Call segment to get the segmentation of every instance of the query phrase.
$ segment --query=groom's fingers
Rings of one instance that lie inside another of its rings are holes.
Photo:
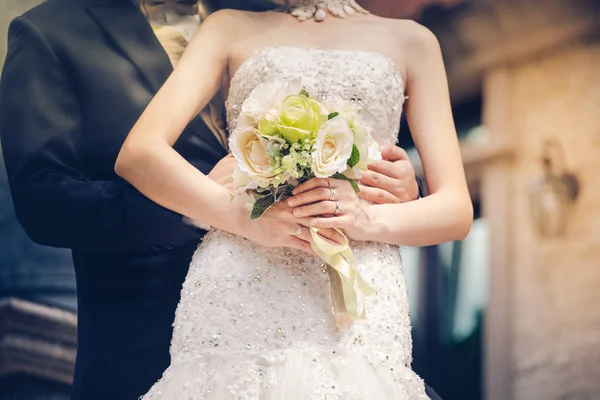
[[[408,154],[405,150],[398,146],[391,145],[383,145],[381,149],[382,158],[392,162],[402,160],[409,160]]]
[[[370,171],[364,171],[359,181],[361,183],[369,186],[386,190],[391,192],[398,185],[399,181],[396,179],[385,175],[378,172]]]
[[[387,177],[402,178],[401,174],[403,171],[399,170],[395,163],[384,160],[379,161],[379,162],[368,165],[368,169],[371,171],[377,172],[384,175],[389,176]]]
[[[368,186],[360,185],[360,193],[357,193],[358,197],[362,199],[373,203],[380,204],[389,204],[396,203],[399,201],[397,197],[385,190]]]

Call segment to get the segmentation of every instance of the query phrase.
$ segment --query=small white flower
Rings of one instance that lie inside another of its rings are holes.
[[[329,177],[337,173],[341,173],[345,171],[347,167],[347,163],[352,153],[353,139],[353,135],[346,120],[341,117],[335,117],[324,124],[319,131],[316,138],[315,145],[312,155],[311,169],[316,177],[323,178]]]

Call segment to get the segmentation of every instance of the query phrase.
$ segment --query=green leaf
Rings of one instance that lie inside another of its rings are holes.
[[[275,203],[273,195],[268,195],[257,200],[254,204],[251,214],[250,219],[252,220],[260,218],[271,206]]]
[[[328,120],[330,120],[338,116],[340,114],[337,112],[332,112],[334,113],[330,113],[328,116]]]
[[[304,89],[303,88],[299,94],[300,95],[307,97],[310,97],[309,93]]]
[[[356,193],[360,192],[360,189],[357,182],[354,180],[340,173],[337,173],[333,175],[332,178],[341,180],[345,180],[349,182]]]
[[[350,167],[351,168],[352,168],[357,165],[360,159],[360,153],[356,145],[353,145],[351,155],[347,163]]]

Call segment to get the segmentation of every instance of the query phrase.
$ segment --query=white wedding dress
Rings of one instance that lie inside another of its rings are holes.
[[[242,238],[220,231],[210,231],[194,255],[182,292],[175,319],[171,350],[171,364],[162,377],[142,399],[147,400],[411,400],[427,399],[423,382],[411,369],[412,342],[408,300],[398,247],[377,243],[351,243],[363,278],[377,289],[377,293],[367,298],[367,319],[353,324],[345,330],[338,330],[332,315],[328,276],[321,261],[296,250],[264,248]],[[394,63],[382,55],[368,52],[318,50],[305,48],[271,47],[258,51],[242,64],[231,82],[227,111],[228,127],[234,128],[243,102],[255,86],[277,76],[289,79],[300,79],[310,95],[319,99],[334,95],[360,102],[379,123],[374,134],[380,143],[396,143],[404,99],[403,81]]]

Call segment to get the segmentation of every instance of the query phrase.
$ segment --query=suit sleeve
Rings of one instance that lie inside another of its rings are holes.
[[[30,237],[39,244],[76,249],[105,250],[138,250],[153,246],[177,247],[198,240],[198,233],[183,225],[181,216],[157,205],[143,196],[130,185],[116,176],[113,180],[90,180],[86,176],[80,155],[82,133],[82,118],[74,88],[52,48],[38,27],[25,17],[19,17],[12,22],[9,31],[8,51],[0,83],[0,135],[7,172],[18,219]]]

